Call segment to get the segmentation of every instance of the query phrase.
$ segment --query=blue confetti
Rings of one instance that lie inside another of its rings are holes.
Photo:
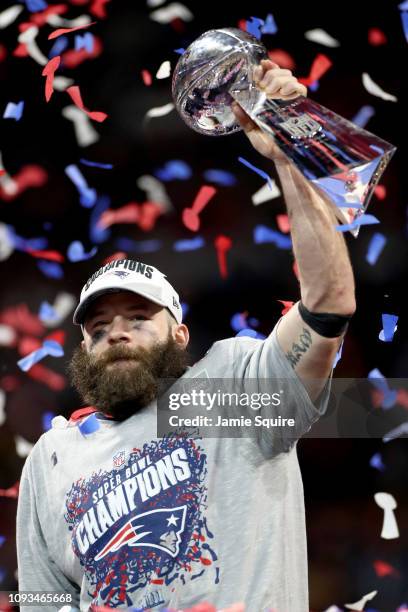
[[[75,50],[78,51],[84,48],[87,52],[92,53],[94,46],[94,37],[91,32],[87,32],[82,35],[79,34],[75,36]]]
[[[253,36],[258,39],[262,38],[261,37],[261,28],[264,24],[264,20],[261,19],[256,17],[251,17],[251,21],[246,21],[246,31]]]
[[[251,337],[256,339],[263,340],[267,337],[266,336],[260,333],[255,330],[248,328],[247,328],[240,330],[236,335],[236,337],[246,336],[247,337]]]
[[[238,161],[245,165],[249,168],[255,172],[267,181],[269,186],[272,191],[273,189],[273,184],[271,179],[267,173],[253,165],[242,157],[238,157]]]
[[[6,540],[5,536],[0,535],[0,546],[4,545],[3,544]]]
[[[380,453],[375,453],[371,458],[369,462],[369,465],[374,468],[379,470],[380,471],[384,471],[385,467],[382,461],[382,458]]]
[[[111,164],[95,162],[91,161],[81,158],[80,161],[80,163],[84,164],[84,165],[92,167],[96,167],[104,169],[112,169],[113,167],[113,165]]]
[[[381,406],[385,409],[389,409],[394,406],[397,399],[397,391],[389,389],[388,383],[386,379],[377,368],[370,371],[368,375],[368,378],[373,385],[384,395]]]
[[[43,346],[49,356],[58,357],[62,357],[64,354],[64,350],[60,343],[54,340],[46,340],[43,342]]]
[[[237,183],[237,179],[232,173],[225,171],[217,169],[209,169],[204,172],[203,176],[206,181],[215,183],[222,186],[232,186]]]
[[[320,85],[319,83],[320,82],[316,80],[309,85],[309,89],[313,92],[317,91],[318,90]]]
[[[173,246],[173,250],[180,252],[196,250],[201,248],[205,246],[205,242],[203,238],[199,236],[195,237],[196,238],[176,241]]]
[[[96,204],[91,213],[90,218],[89,235],[91,243],[100,244],[108,240],[111,234],[110,228],[105,228],[98,226],[98,222],[103,212],[110,207],[110,198],[104,195],[98,197]]]
[[[89,187],[79,168],[76,165],[72,164],[65,168],[65,173],[75,185],[80,195],[80,204],[86,208],[90,208],[94,206],[97,200],[97,195],[95,189]]]
[[[398,6],[399,10],[404,11],[408,11],[408,0],[406,0],[399,5]]]
[[[271,229],[266,226],[262,225],[257,225],[254,230],[254,241],[256,244],[271,243],[275,243],[278,248],[288,250],[292,248],[292,242],[290,237],[280,232]]]
[[[141,253],[147,253],[154,252],[158,250],[162,247],[162,241],[155,239],[136,242],[136,241],[126,238],[118,238],[115,243],[120,250]]]
[[[375,108],[369,105],[364,105],[350,121],[359,127],[364,128],[368,122],[375,113]]]
[[[189,179],[192,175],[192,171],[189,165],[185,162],[181,160],[171,160],[166,163],[163,168],[159,169],[154,172],[154,176],[160,180],[164,181],[177,180],[185,180]]]
[[[48,240],[44,237],[26,239],[16,234],[13,226],[7,225],[7,232],[9,239],[12,243],[15,249],[23,251],[32,250],[42,250],[48,247]]]
[[[378,258],[382,251],[387,241],[385,237],[382,233],[376,232],[372,237],[369,244],[366,256],[366,260],[370,265],[374,265],[377,262]]]
[[[407,41],[408,43],[408,12],[404,11],[405,12],[401,12],[401,18],[404,34]]]
[[[56,262],[49,261],[45,260],[41,260],[37,262],[37,266],[43,274],[49,278],[60,279],[64,277],[64,273],[61,265]]]
[[[273,34],[277,33],[278,29],[274,18],[272,14],[268,14],[264,23],[264,24],[261,29],[263,35],[264,34]]]
[[[398,316],[390,314],[382,314],[382,321],[383,329],[379,335],[379,339],[384,342],[390,342],[393,340],[394,334],[397,328]]]
[[[231,317],[230,324],[232,329],[236,332],[238,332],[248,327],[248,324],[245,313],[236,313]]]
[[[189,305],[185,302],[181,302],[182,316],[183,320],[186,317],[190,309]]]
[[[48,301],[43,301],[40,306],[39,315],[40,320],[44,322],[45,321],[53,321],[57,320],[59,316],[58,314],[52,306],[52,305],[47,302]]]
[[[91,414],[87,419],[78,424],[78,427],[83,436],[84,435],[85,435],[93,433],[99,429],[100,428],[100,424],[95,414]]]
[[[333,369],[336,367],[342,356],[344,341],[344,339],[341,343],[341,344],[337,353],[336,354],[335,359],[333,363]]]
[[[24,107],[24,101],[22,101],[16,104],[12,102],[9,102],[6,107],[3,116],[4,119],[13,119],[17,121],[21,119],[23,113]]]
[[[363,225],[370,225],[380,223],[380,221],[373,215],[367,214],[363,214],[352,222],[348,224],[340,225],[336,226],[336,230],[344,233],[344,232],[355,229]]]
[[[25,0],[26,8],[31,12],[36,12],[44,10],[48,8],[48,3],[44,1],[46,0]]]
[[[97,252],[97,247],[93,247],[89,253],[85,252],[83,244],[79,241],[73,241],[68,247],[67,252],[67,256],[70,262],[77,262],[87,260],[93,257]]]
[[[50,59],[51,59],[62,54],[68,46],[69,45],[69,41],[68,37],[64,36],[59,36],[55,41],[49,52],[48,57]]]
[[[56,416],[55,413],[51,412],[47,412],[42,415],[42,423],[43,431],[47,431],[51,429],[52,427],[52,419]]]
[[[185,50],[184,48],[177,48],[179,49],[175,49],[174,52],[180,55],[184,54]]]

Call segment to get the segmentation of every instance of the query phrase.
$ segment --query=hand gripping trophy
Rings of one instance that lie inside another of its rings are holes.
[[[266,48],[259,40],[245,32],[233,27],[207,31],[193,42],[180,58],[173,73],[172,90],[176,108],[187,125],[200,133],[215,136],[230,134],[241,129],[231,109],[232,103],[235,99],[256,124],[264,131],[273,135],[277,143],[283,151],[295,164],[305,177],[324,191],[333,205],[337,218],[343,223],[352,223],[365,212],[374,189],[396,149],[393,145],[377,137],[310,99],[300,95],[294,99],[288,100],[267,98],[264,92],[257,88],[253,79],[254,70],[267,55]],[[357,237],[359,227],[354,225],[350,231]]]

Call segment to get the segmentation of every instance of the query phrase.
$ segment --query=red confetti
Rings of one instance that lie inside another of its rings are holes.
[[[182,215],[182,221],[185,226],[192,231],[198,231],[200,225],[200,221],[199,216],[202,211],[212,197],[213,197],[217,190],[213,187],[204,185],[200,189],[193,203],[191,208],[184,208]]]
[[[103,19],[107,17],[107,13],[104,5],[111,1],[109,0],[93,0],[93,1],[89,9],[91,14],[98,18]]]
[[[268,56],[272,61],[277,63],[281,68],[288,69],[293,71],[296,67],[295,61],[289,53],[282,49],[276,49],[268,51]]]
[[[110,262],[113,261],[125,259],[127,259],[127,254],[124,252],[117,252],[109,256],[102,261],[102,265],[105,265]]]
[[[397,577],[400,575],[398,571],[393,567],[389,564],[385,562],[380,560],[376,560],[373,564],[377,576],[381,577],[388,576],[393,576]]]
[[[73,27],[74,28],[61,28],[56,30],[49,35],[48,38],[50,40],[54,39],[62,35],[87,28],[95,24],[97,22],[92,22],[90,23],[85,25]]]
[[[6,59],[7,55],[7,50],[5,46],[0,44],[0,62],[4,61]]]
[[[50,60],[43,69],[42,76],[46,76],[45,93],[46,100],[48,103],[54,91],[53,84],[55,73],[59,66],[61,60],[60,56],[56,56]]]
[[[379,200],[383,200],[385,199],[387,195],[387,191],[385,186],[383,185],[377,185],[374,190],[374,192],[376,196]]]
[[[12,392],[19,388],[20,384],[20,382],[16,376],[9,375],[5,375],[0,381],[0,388],[4,389],[4,391],[8,392]]]
[[[281,214],[277,215],[276,220],[279,230],[284,233],[288,233],[290,230],[290,224],[288,215],[284,214]]]
[[[218,264],[220,272],[221,278],[225,279],[228,275],[227,272],[226,257],[226,253],[232,246],[232,241],[228,236],[220,235],[215,239],[214,243],[217,253]]]
[[[143,231],[150,231],[153,227],[158,217],[165,212],[162,204],[154,202],[146,202],[142,204],[130,203],[116,210],[108,210],[102,213],[97,225],[100,227],[106,228],[114,224],[121,223],[137,223]]]
[[[97,57],[102,53],[103,47],[101,40],[94,35],[92,51],[88,51],[85,47],[78,50],[74,49],[70,49],[63,53],[61,57],[62,63],[64,67],[72,69],[76,67],[84,61],[88,59],[93,59]]]
[[[61,391],[67,386],[67,382],[65,377],[49,369],[41,364],[36,363],[27,373],[34,380],[44,383],[47,386],[54,391]]]
[[[30,312],[26,304],[23,303],[18,305],[12,306],[0,313],[0,322],[11,327],[18,332],[29,335],[42,336],[45,332],[45,328],[37,315]]]
[[[0,496],[16,499],[18,498],[19,486],[20,482],[18,480],[16,483],[7,489],[0,489]]]
[[[37,338],[30,336],[23,336],[20,340],[18,345],[18,349],[19,355],[23,357],[38,349],[42,346],[42,341]]]
[[[246,19],[240,19],[238,23],[238,28],[244,31],[246,31],[246,26],[247,22]]]
[[[12,55],[15,57],[26,57],[29,55],[28,52],[26,45],[24,43],[20,43],[13,52]]]
[[[153,229],[154,226],[158,217],[164,213],[163,205],[159,203],[151,202],[144,202],[140,207],[140,217],[138,222],[139,228],[146,232],[147,232]]]
[[[282,309],[281,313],[282,317],[284,315],[293,307],[294,303],[293,301],[288,301],[280,300],[278,299],[277,301],[283,304],[284,308]]]
[[[65,261],[65,259],[63,255],[57,251],[47,250],[40,250],[26,249],[25,253],[26,252],[34,257],[47,260],[61,263]]]
[[[321,78],[327,71],[332,65],[332,61],[328,57],[323,54],[318,54],[314,60],[312,64],[309,76],[305,78],[299,78],[299,83],[300,82],[306,86],[308,86]]]
[[[12,178],[17,187],[15,193],[8,193],[0,184],[0,198],[6,201],[10,201],[18,197],[22,192],[31,187],[39,187],[43,185],[47,182],[48,176],[46,172],[42,167],[35,165],[26,165],[15,175]]]
[[[368,42],[373,46],[379,46],[387,43],[387,38],[383,31],[377,28],[371,28],[368,32]]]
[[[3,174],[7,174],[6,173],[4,169],[0,169],[0,176],[5,175]]]
[[[103,122],[107,118],[107,114],[103,112],[93,111],[88,110],[84,107],[79,87],[77,86],[72,86],[68,88],[67,87],[66,91],[70,96],[76,106],[82,110],[92,119],[98,122]]]
[[[170,21],[170,23],[173,28],[176,32],[182,33],[185,29],[185,24],[180,17],[176,17]]]
[[[55,330],[44,338],[44,341],[52,340],[57,342],[62,346],[64,345],[66,337],[66,334],[64,330],[58,329],[60,330]]]
[[[146,86],[150,86],[152,83],[152,77],[149,71],[145,69],[141,71],[141,75],[144,83]]]
[[[374,408],[380,408],[384,399],[384,393],[377,389],[371,389],[371,396],[372,404]],[[405,408],[408,409],[408,392],[404,389],[398,389],[397,392],[396,404]]]
[[[49,16],[54,15],[60,15],[66,13],[69,7],[65,4],[57,4],[59,5],[50,6],[43,11],[32,14],[30,18],[30,22],[33,23],[39,27],[41,27],[46,24]]]

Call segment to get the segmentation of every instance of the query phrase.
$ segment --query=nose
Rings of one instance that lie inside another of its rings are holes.
[[[119,343],[123,343],[127,344],[131,342],[131,336],[129,327],[128,322],[123,316],[118,315],[113,318],[109,327],[108,334],[108,344],[113,345]]]

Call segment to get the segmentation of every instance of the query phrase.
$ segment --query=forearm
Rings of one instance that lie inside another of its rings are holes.
[[[332,210],[321,195],[301,176],[299,171],[291,164],[278,164],[277,168],[290,221],[293,249],[298,268],[302,302],[311,312],[325,312],[341,314],[352,314],[355,309],[354,278],[347,248],[343,235],[335,229],[337,222]]]

